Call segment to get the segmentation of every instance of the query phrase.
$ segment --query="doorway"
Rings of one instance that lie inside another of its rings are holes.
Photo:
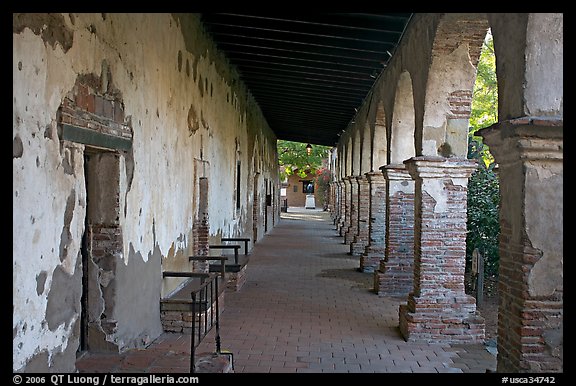
[[[113,320],[115,289],[116,257],[122,254],[122,234],[120,226],[120,202],[119,198],[120,190],[120,155],[115,152],[86,147],[84,154],[84,172],[86,195],[86,211],[81,249],[82,269],[82,285],[80,319],[80,330],[78,354],[85,352],[112,351],[117,350],[117,346],[109,338],[115,331],[116,326]],[[103,281],[101,277],[112,278]]]

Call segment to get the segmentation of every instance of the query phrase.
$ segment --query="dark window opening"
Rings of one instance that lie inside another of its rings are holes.
[[[314,192],[314,185],[313,181],[302,181],[303,185],[303,193],[309,194],[313,194]]]

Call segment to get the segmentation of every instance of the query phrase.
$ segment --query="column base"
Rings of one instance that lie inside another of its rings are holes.
[[[374,279],[374,291],[381,296],[390,296],[406,298],[413,289],[414,280],[413,261],[407,258],[394,258],[388,257],[388,260],[381,260],[378,271],[376,271]]]
[[[380,269],[374,272],[374,292],[380,296],[400,297],[405,299],[413,288],[413,272],[404,272],[400,271],[394,272],[388,269],[385,273]]]
[[[372,252],[362,254],[360,258],[360,271],[366,273],[372,273],[376,271],[380,265],[380,260],[384,258],[384,250],[380,253]]]
[[[338,230],[338,236],[343,237],[345,233],[345,229],[344,222],[342,219],[337,223],[336,228],[337,232]]]
[[[426,304],[421,303],[415,307],[416,311],[410,310],[416,301],[421,299],[410,296],[408,304],[400,305],[399,310],[399,325],[401,333],[406,341],[414,342],[439,343],[484,343],[485,337],[485,320],[477,311],[469,312],[462,311],[462,308],[466,308],[471,305],[475,306],[475,299],[467,295],[454,298],[452,303],[438,303],[433,299]]]
[[[355,234],[353,233],[352,229],[348,228],[344,234],[344,244],[349,245],[354,241]]]
[[[350,254],[355,256],[359,256],[363,254],[365,250],[366,246],[366,242],[362,240],[358,240],[356,237],[355,239],[350,245]]]

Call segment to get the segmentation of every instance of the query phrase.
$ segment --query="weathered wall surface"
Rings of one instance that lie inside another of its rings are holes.
[[[119,350],[145,345],[160,334],[159,300],[162,291],[170,291],[176,284],[162,286],[161,269],[190,269],[187,257],[192,249],[192,230],[198,209],[198,177],[208,177],[210,187],[209,205],[211,235],[251,235],[253,218],[254,165],[259,164],[261,176],[277,184],[276,140],[257,107],[236,74],[203,31],[197,15],[142,14],[14,14],[13,21],[13,356],[13,371],[73,371],[76,351],[79,345],[82,284],[81,249],[88,204],[84,166],[85,144],[62,139],[60,110],[67,96],[96,122],[103,116],[127,128],[132,147],[126,151],[112,151],[118,156],[117,175],[109,182],[117,187],[115,227],[117,249],[108,272],[100,265],[94,274],[104,295],[91,293],[113,314],[102,315],[112,324],[104,339]],[[236,209],[236,164],[241,164],[240,187],[240,208]],[[87,83],[88,97],[78,97]],[[253,161],[256,145],[261,159]],[[104,103],[100,107],[89,104],[95,100]]]

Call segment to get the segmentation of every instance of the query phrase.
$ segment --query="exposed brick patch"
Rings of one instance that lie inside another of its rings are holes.
[[[253,241],[255,244],[258,240],[258,230],[260,214],[259,210],[260,202],[260,201],[258,197],[258,192],[255,188],[254,192],[253,201],[252,213],[253,223],[253,233],[254,237]]]
[[[471,18],[467,19],[460,17],[452,19],[448,16],[443,19],[437,29],[434,47],[434,55],[448,55],[456,49],[462,44],[467,44],[469,48],[469,54],[472,65],[476,66],[480,55],[483,41],[489,27],[486,17],[481,15],[475,16],[471,14]]]
[[[194,220],[192,232],[193,252],[194,256],[209,256],[209,235],[210,230],[208,208],[208,200],[209,188],[208,179],[202,176],[198,181],[199,191],[198,218]],[[198,272],[209,272],[209,262],[195,261],[193,263],[193,271]]]
[[[209,223],[205,218],[200,220],[196,220],[193,225],[192,232],[193,254],[196,256],[209,256]],[[203,261],[192,261],[192,271],[197,272],[209,272],[209,262]]]
[[[501,221],[501,234],[499,292],[498,349],[499,354],[498,371],[531,372],[563,372],[563,291],[555,291],[551,296],[530,296],[528,286],[528,278],[535,262],[541,258],[541,251],[536,250],[529,245],[529,240],[523,239],[520,244],[511,242],[512,228],[509,224]]]
[[[106,92],[102,93],[100,90],[101,79],[92,74],[78,77],[75,84],[72,89],[64,98],[59,109],[59,123],[63,123],[82,128],[92,130],[99,133],[131,140],[133,136],[132,128],[125,122],[124,107],[120,93],[112,87],[111,80],[107,81]]]
[[[472,90],[455,90],[449,94],[448,98],[448,102],[450,107],[450,112],[447,116],[448,118],[457,119],[466,119],[470,117],[471,110],[472,96]]]

